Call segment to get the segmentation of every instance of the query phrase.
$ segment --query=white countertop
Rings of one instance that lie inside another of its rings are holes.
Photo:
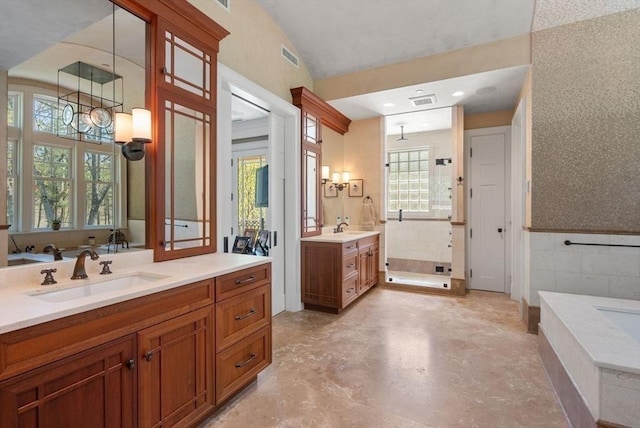
[[[640,373],[640,343],[613,323],[602,313],[601,309],[640,314],[640,301],[593,296],[540,291],[539,293],[541,301],[547,304],[555,314],[576,338],[597,366],[617,370],[629,371],[635,373]]]
[[[375,231],[356,231],[344,230],[343,232],[337,233],[326,233],[319,235],[300,239],[302,240],[300,241],[315,242],[342,243],[353,241],[377,235],[381,232]]]
[[[220,253],[190,257],[164,262],[152,263],[152,250],[103,256],[97,261],[86,258],[86,268],[89,278],[84,280],[70,280],[75,260],[50,263],[41,263],[5,268],[0,270],[0,334],[136,298],[181,286],[193,282],[210,278],[246,268],[270,262],[272,258],[228,253]],[[54,291],[122,277],[137,272],[148,273],[165,277],[126,289],[103,292],[98,295],[78,298],[55,303],[46,301],[32,294],[42,291]],[[40,285],[44,276],[39,271],[46,268],[57,268],[58,272],[54,274],[57,284],[45,286]],[[99,260],[112,260],[111,268],[113,275],[100,275]]]

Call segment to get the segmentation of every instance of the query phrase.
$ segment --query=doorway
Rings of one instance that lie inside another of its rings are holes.
[[[505,126],[465,131],[465,154],[467,158],[469,183],[468,197],[469,203],[467,236],[469,244],[468,258],[469,274],[469,285],[471,289],[508,293],[508,273],[509,268],[506,257],[510,247],[510,230],[506,227],[510,209],[507,199],[506,185],[509,181],[510,137],[510,126]]]

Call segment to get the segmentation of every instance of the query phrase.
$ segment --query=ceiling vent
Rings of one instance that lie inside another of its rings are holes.
[[[281,55],[290,63],[297,68],[299,67],[299,60],[297,56],[283,45],[281,45]]]
[[[436,103],[436,98],[435,94],[429,94],[431,95],[426,95],[414,97],[410,97],[409,100],[413,103],[415,107],[419,107],[435,105]]]
[[[230,4],[231,0],[216,0],[218,4],[222,7],[228,12],[230,12]]]

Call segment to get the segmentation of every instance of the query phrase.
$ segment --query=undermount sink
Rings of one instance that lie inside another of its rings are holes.
[[[27,258],[19,258],[17,259],[9,259],[8,262],[8,266],[24,265],[27,264],[40,263],[44,261],[40,260],[39,260]]]
[[[109,279],[79,280],[84,282],[78,285],[70,284],[64,288],[50,289],[41,289],[36,292],[31,294],[32,297],[55,303],[68,301],[86,297],[99,295],[105,293],[122,290],[148,284],[162,279],[168,278],[168,276],[145,272],[136,272],[129,274],[125,274],[115,278]],[[86,284],[85,281],[91,281]]]

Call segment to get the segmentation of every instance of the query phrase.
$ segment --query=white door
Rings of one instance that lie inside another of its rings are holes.
[[[474,289],[501,292],[505,292],[505,150],[506,134],[501,132],[469,136],[471,182],[470,187],[470,219],[469,224],[470,252],[469,256],[470,268],[470,287]]]

